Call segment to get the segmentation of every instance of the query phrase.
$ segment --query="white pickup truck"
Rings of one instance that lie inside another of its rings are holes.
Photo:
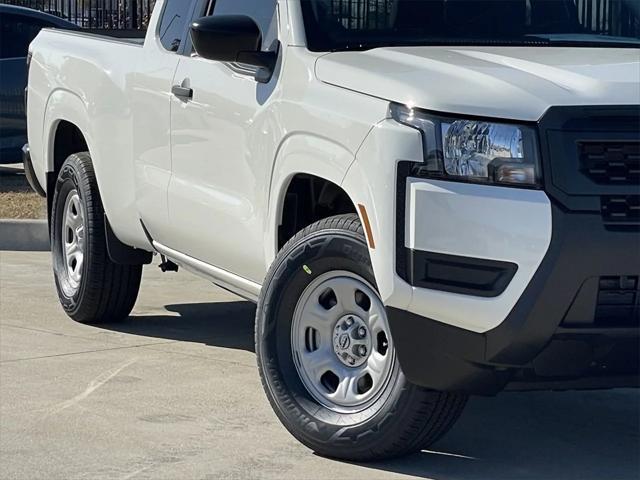
[[[296,438],[322,455],[361,461],[397,456],[426,448],[452,427],[470,394],[492,395],[505,389],[562,389],[637,386],[640,321],[640,3],[625,0],[157,0],[144,43],[73,32],[44,30],[31,45],[28,96],[28,137],[24,162],[33,188],[48,198],[54,273],[60,300],[68,315],[79,322],[110,322],[126,318],[136,302],[143,267],[156,255],[164,270],[187,269],[257,304],[256,351],[265,391],[278,417]]]

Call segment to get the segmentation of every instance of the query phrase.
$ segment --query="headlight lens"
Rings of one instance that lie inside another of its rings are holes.
[[[391,104],[390,116],[397,121],[420,131],[423,139],[425,162],[419,169],[421,174],[454,180],[507,185],[536,186],[540,183],[539,157],[535,130],[527,126],[481,120],[448,118],[436,116],[399,104]]]

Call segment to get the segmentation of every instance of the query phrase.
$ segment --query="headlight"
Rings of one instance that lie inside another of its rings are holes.
[[[527,126],[471,119],[439,117],[400,104],[392,104],[390,108],[390,116],[397,121],[420,131],[422,135],[425,163],[417,168],[421,174],[445,179],[507,185],[538,186],[541,179],[536,134],[535,130]]]

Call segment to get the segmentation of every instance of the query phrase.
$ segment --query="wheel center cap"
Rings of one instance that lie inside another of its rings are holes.
[[[333,344],[334,352],[343,364],[350,367],[358,367],[364,364],[368,359],[372,349],[371,336],[370,330],[364,320],[355,315],[347,315],[338,320],[334,329],[334,333]]]

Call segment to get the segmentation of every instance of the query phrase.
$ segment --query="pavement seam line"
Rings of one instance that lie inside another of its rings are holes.
[[[200,355],[191,354],[151,347],[161,346],[173,344],[182,342],[175,340],[167,340],[169,341],[156,342],[145,344],[93,350],[88,351],[76,352],[37,357],[29,357],[25,358],[0,361],[0,365],[6,363],[12,363],[21,361],[42,359],[88,353],[94,353],[104,351],[115,350],[123,348],[143,348],[163,353],[169,353],[194,358],[198,358],[226,364],[230,365],[241,366],[247,368],[253,368],[253,366],[246,365],[238,362],[232,361]],[[117,343],[102,339],[96,340],[85,336],[71,335],[64,333],[25,327],[12,324],[2,323],[0,327],[6,326],[6,327],[52,335],[104,343],[111,345],[118,345]]]
[[[74,335],[65,333],[27,327],[12,324],[0,323],[0,328],[7,327],[31,332],[42,333],[57,336],[62,336],[68,338],[78,339],[97,343],[101,343],[109,345],[116,345],[120,346],[121,344],[110,339],[99,338],[101,339],[90,337],[92,336]],[[161,341],[140,345],[138,346],[171,344],[176,342],[179,340],[171,340],[167,339],[166,341]],[[129,336],[126,333],[122,335]]]
[[[143,347],[147,350],[151,350],[164,353],[179,355],[192,358],[196,358],[220,363],[248,368],[257,369],[256,365],[247,365],[239,362],[210,357],[203,355],[199,355],[162,349],[153,347],[157,346],[161,346],[165,345],[169,343],[176,343],[181,344],[180,340],[175,342],[158,343],[146,345]],[[254,355],[256,353],[250,352]]]
[[[24,361],[44,359],[77,355],[110,351],[129,349],[140,348],[144,348],[150,346],[157,345],[161,345],[169,343],[175,343],[175,341],[170,342],[159,342],[141,345],[125,346],[109,348],[99,349],[77,352],[70,352],[68,353],[51,355],[35,357],[29,357],[25,358],[0,361],[0,365],[10,363],[15,363]]]
[[[214,358],[202,355],[197,355],[181,352],[156,348],[153,347],[179,343],[179,341],[167,341],[165,342],[160,342],[138,345],[99,349],[77,352],[72,352],[60,354],[36,357],[32,357],[0,361],[0,365],[19,362],[70,356],[119,350],[139,348],[156,352],[192,358],[196,358],[213,362],[253,369],[255,365],[248,365],[238,362],[226,360],[218,358]]]

